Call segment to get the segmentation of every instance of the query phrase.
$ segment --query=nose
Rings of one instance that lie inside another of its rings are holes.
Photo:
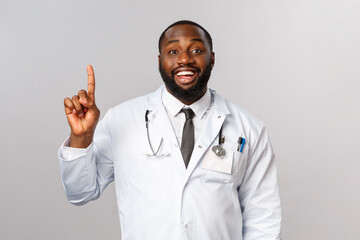
[[[180,64],[185,64],[183,65],[194,63],[194,60],[192,55],[186,51],[181,52],[178,56],[177,63]]]

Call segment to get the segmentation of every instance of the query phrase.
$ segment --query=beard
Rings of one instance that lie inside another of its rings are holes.
[[[211,63],[207,65],[203,72],[197,76],[196,82],[194,86],[189,87],[191,88],[184,89],[178,85],[175,81],[175,73],[174,73],[176,69],[171,72],[170,75],[166,73],[164,69],[162,68],[162,64],[160,61],[159,67],[159,71],[168,91],[175,97],[180,100],[186,102],[190,102],[196,100],[198,100],[205,92],[206,87],[208,82],[211,75],[212,68]],[[196,69],[200,72],[200,69],[194,67],[190,65],[186,66],[189,67]]]

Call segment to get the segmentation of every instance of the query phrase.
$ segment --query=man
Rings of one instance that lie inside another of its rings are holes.
[[[100,112],[95,103],[95,79],[92,67],[88,65],[88,91],[81,90],[72,99],[66,98],[64,102],[66,115],[71,129],[70,137],[59,150],[61,174],[67,197],[72,204],[81,205],[98,198],[109,183],[114,180],[116,191],[122,234],[122,239],[196,239],[200,240],[225,239],[280,239],[281,218],[280,205],[274,156],[269,140],[262,122],[243,109],[225,100],[206,86],[215,61],[211,38],[207,31],[198,24],[188,21],[180,21],[171,25],[164,31],[159,40],[159,69],[165,84],[153,93],[123,103],[109,110],[97,126]]]

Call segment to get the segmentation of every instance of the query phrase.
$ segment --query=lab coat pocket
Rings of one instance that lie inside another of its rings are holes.
[[[233,143],[227,143],[222,146],[226,152],[225,156],[219,157],[213,152],[212,148],[213,146],[210,147],[205,154],[201,165],[203,172],[203,177],[206,182],[221,182],[226,183],[234,181],[234,177],[237,171],[238,167],[238,163],[241,155],[237,150],[236,152],[237,145],[236,143],[232,144]]]
[[[246,165],[245,158],[245,153],[243,152],[241,153],[237,150],[238,144],[229,142],[223,145],[224,150],[225,148],[226,154],[222,157],[218,157],[212,150],[212,146],[207,150],[205,154],[201,165],[203,172],[203,177],[206,182],[219,182],[226,183],[233,182],[240,177],[239,174],[242,176]]]

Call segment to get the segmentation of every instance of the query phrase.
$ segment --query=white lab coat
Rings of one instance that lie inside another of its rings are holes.
[[[123,103],[109,110],[96,129],[94,141],[86,150],[73,149],[60,146],[59,153],[61,175],[66,194],[71,203],[79,205],[98,198],[103,190],[114,179],[123,240],[138,240],[142,239],[157,240],[221,240],[280,239],[281,217],[280,203],[274,154],[266,132],[263,123],[245,110],[225,100],[213,91],[214,99],[208,118],[196,143],[187,170],[184,164],[178,143],[165,109],[161,101],[162,86],[156,92]],[[221,126],[223,126],[222,135],[226,136],[223,146],[227,151],[225,159],[215,157],[210,148],[218,143],[218,136]],[[148,157],[152,153],[149,146],[145,124],[145,111],[150,109],[149,120],[149,133],[152,145],[157,149],[162,137],[164,141],[159,152],[163,157]],[[246,141],[242,154],[236,150],[238,137],[244,137]],[[211,170],[222,165],[231,163],[230,173]]]

